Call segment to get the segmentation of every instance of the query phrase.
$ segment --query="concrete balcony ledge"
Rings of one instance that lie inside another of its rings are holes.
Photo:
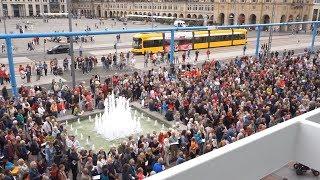
[[[177,180],[200,179],[243,180],[255,180],[260,179],[282,167],[289,162],[296,161],[311,167],[316,170],[320,170],[320,144],[318,142],[320,138],[320,108],[299,116],[238,141],[191,160],[148,178],[149,180],[168,179]]]

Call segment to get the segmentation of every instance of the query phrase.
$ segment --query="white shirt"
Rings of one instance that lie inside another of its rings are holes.
[[[77,140],[72,141],[69,139],[67,139],[66,142],[67,147],[72,148],[73,147],[77,148],[81,147],[79,141]]]
[[[38,108],[38,112],[42,117],[43,115],[45,111],[46,110],[42,107],[40,107]]]

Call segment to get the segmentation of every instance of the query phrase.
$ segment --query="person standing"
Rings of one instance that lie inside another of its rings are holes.
[[[66,57],[63,61],[64,72],[65,71],[67,71],[68,70],[69,62],[67,58]]]
[[[149,56],[148,52],[144,54],[144,67],[147,67],[148,65],[148,56]]]
[[[43,67],[45,76],[47,76],[48,68],[48,66],[46,62],[44,60],[43,65]]]
[[[29,174],[29,178],[33,180],[38,180],[42,179],[42,175],[40,174],[38,170],[37,163],[34,161],[33,160],[30,164]]]
[[[245,44],[243,48],[243,55],[247,54],[246,53],[247,45]]]
[[[41,76],[41,67],[39,66],[37,66],[36,69],[37,81],[39,81]]]
[[[117,55],[118,54],[114,53],[113,58],[113,66],[116,67],[117,65]]]
[[[182,57],[182,62],[185,63],[186,57],[186,52],[183,52]]]
[[[107,69],[107,65],[105,56],[103,55],[101,58],[101,62],[103,66],[103,69],[107,70],[105,69]]]
[[[210,60],[210,52],[211,54],[210,49],[207,49],[206,54],[207,56],[207,60]]]
[[[30,83],[31,81],[31,66],[28,64],[27,63],[26,70],[27,83]]]
[[[127,65],[130,59],[130,54],[131,54],[129,50],[126,54],[126,63]]]
[[[3,66],[1,66],[0,69],[0,85],[3,85],[4,84],[5,74],[5,70]]]
[[[1,46],[2,52],[3,54],[5,51],[5,44],[3,42]]]
[[[5,100],[8,100],[9,99],[9,95],[5,84],[2,89],[2,95]]]
[[[68,179],[68,175],[67,177],[65,170],[65,165],[61,164],[60,163],[59,168],[58,179],[61,180],[67,180]]]
[[[195,62],[199,61],[198,60],[199,52],[197,49],[195,52]]]
[[[75,147],[73,147],[69,155],[68,156],[68,161],[70,169],[71,169],[73,180],[77,180],[78,170],[78,165],[79,157]]]

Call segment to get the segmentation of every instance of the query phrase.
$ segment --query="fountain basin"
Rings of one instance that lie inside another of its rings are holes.
[[[75,135],[77,140],[79,140],[81,146],[86,149],[96,149],[96,150],[101,148],[108,149],[113,145],[118,145],[123,141],[128,139],[128,137],[120,138],[112,140],[108,140],[102,135],[96,132],[95,127],[95,115],[85,118],[81,118],[73,122],[69,122],[67,126],[68,134],[72,134]],[[132,135],[135,137],[142,135],[151,134],[155,131],[155,132],[166,131],[170,128],[166,125],[155,119],[148,117],[147,114],[138,111],[134,109],[131,109],[131,113],[134,118],[139,118],[141,126],[141,132]],[[100,118],[100,113],[96,115]]]

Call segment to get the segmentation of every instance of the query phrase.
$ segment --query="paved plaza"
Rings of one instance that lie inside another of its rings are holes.
[[[16,74],[18,86],[24,84],[20,79],[17,68],[20,64],[25,65],[45,61],[49,63],[53,58],[57,58],[60,66],[62,66],[63,59],[71,57],[66,54],[57,54],[49,55],[45,53],[46,50],[55,46],[56,45],[66,43],[66,38],[62,39],[63,42],[59,43],[51,42],[43,43],[43,39],[40,39],[40,45],[36,45],[34,51],[27,51],[27,43],[33,40],[29,38],[29,39],[13,39],[14,49],[14,58],[16,70]],[[98,74],[105,77],[116,72],[117,71],[111,71],[107,72],[101,69],[102,65],[100,61],[101,56],[111,53],[115,53],[114,45],[115,39],[115,35],[103,35],[94,37],[94,42],[80,43],[75,43],[74,47],[75,51],[75,56],[79,56],[79,48],[83,49],[84,56],[96,56],[98,60],[97,68],[91,73],[83,75],[80,71],[76,71],[77,81],[83,81],[87,80],[94,74]],[[27,25],[28,29],[24,33],[54,32],[68,31],[68,19],[50,19],[48,23],[43,23],[43,19],[12,19],[7,21],[7,31],[10,33],[19,33],[19,30],[15,28],[17,24],[22,25]],[[286,49],[293,49],[297,52],[303,52],[304,49],[310,46],[311,37],[310,32],[293,35],[289,32],[277,33],[275,31],[272,41],[272,50],[283,51]],[[121,29],[125,27],[122,22],[108,19],[109,20],[87,19],[75,19],[73,22],[73,31],[83,31],[89,27],[93,30],[101,31],[106,29],[111,30]],[[210,58],[220,60],[237,57],[243,55],[243,46],[233,46],[231,47],[224,47],[211,49],[211,54]],[[122,34],[120,42],[118,45],[118,53],[122,52],[125,53],[131,50],[132,36],[134,34]],[[41,81],[37,81],[34,83],[38,85],[47,84],[53,80],[51,79],[61,79],[67,82],[71,81],[70,73],[66,72],[61,76],[52,76],[41,77]],[[246,55],[254,55],[256,44],[256,31],[248,31],[248,41]],[[149,68],[154,68],[154,66],[149,63],[148,68],[144,67],[143,56],[136,56],[136,62],[133,67],[128,67],[125,72],[140,70],[145,70]],[[128,29],[136,29],[151,28],[151,24],[143,24],[145,25],[134,24],[129,21],[126,27]],[[262,44],[268,42],[268,38],[269,32],[262,32],[260,40]],[[206,60],[205,50],[199,50],[200,52],[198,64]],[[0,63],[8,64],[5,51],[4,53],[0,53]],[[190,63],[194,63],[194,53],[192,50],[191,57],[186,61]],[[170,27],[170,25],[156,24],[156,27],[162,28],[165,27]],[[181,58],[183,52],[176,52],[175,55]],[[3,23],[0,23],[0,31],[4,32]],[[315,46],[320,46],[320,43],[317,37]],[[4,41],[0,39],[0,43],[4,43]],[[164,64],[160,66],[168,66]]]

